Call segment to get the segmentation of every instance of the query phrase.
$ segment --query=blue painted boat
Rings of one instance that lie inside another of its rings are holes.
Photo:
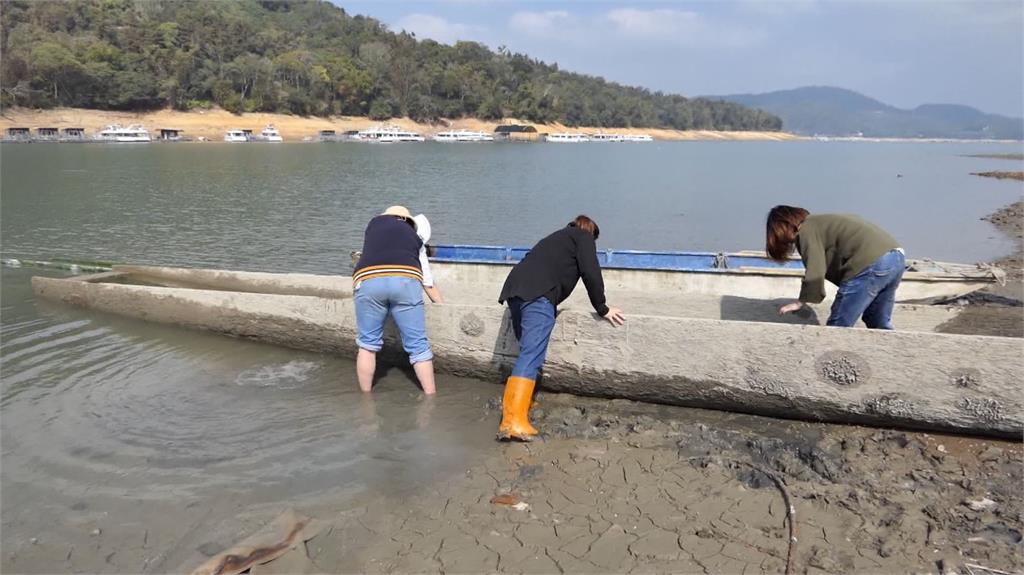
[[[731,253],[655,251],[614,250],[598,250],[598,258],[602,268],[674,271],[697,271],[736,270],[746,268],[761,268],[803,270],[801,260],[791,260],[782,265],[774,262],[764,255],[745,252]],[[515,264],[529,252],[529,248],[473,245],[438,245],[431,259],[439,262],[493,264]]]
[[[675,293],[700,293],[761,298],[793,297],[797,291],[805,268],[799,259],[792,259],[782,264],[770,260],[764,252],[749,251],[729,253],[619,250],[598,250],[598,260],[605,272],[606,283],[626,289],[637,289],[644,281],[653,281],[648,288],[669,290]],[[940,301],[958,297],[1002,280],[1005,274],[997,268],[983,264],[956,264],[910,259],[897,296],[897,301],[908,302]],[[505,268],[518,262],[529,252],[529,248],[473,245],[436,245],[431,260],[439,264],[442,272],[458,283],[501,284],[507,272]],[[654,281],[645,272],[677,272]],[[836,289],[829,283],[825,288],[830,298]]]

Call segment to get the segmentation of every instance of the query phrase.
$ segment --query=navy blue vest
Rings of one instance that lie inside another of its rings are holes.
[[[419,251],[422,243],[412,226],[395,216],[383,215],[372,218],[365,231],[362,253],[352,278],[355,284],[372,277],[390,276],[409,277],[422,281],[422,273],[419,260]]]

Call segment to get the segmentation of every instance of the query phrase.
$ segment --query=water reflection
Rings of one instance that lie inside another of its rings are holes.
[[[3,464],[0,470],[4,540],[49,529],[74,505],[107,509],[119,522],[149,524],[169,505],[181,508],[174,525],[168,524],[166,534],[191,523],[201,530],[232,517],[239,508],[272,508],[316,502],[317,507],[345,508],[346,502],[376,496],[401,497],[428,483],[450,476],[494,448],[491,432],[496,421],[485,405],[501,388],[477,381],[439,376],[439,397],[426,399],[400,369],[385,370],[372,395],[358,392],[353,362],[337,357],[299,352],[214,335],[146,323],[60,305],[34,303],[28,281],[35,270],[3,270],[2,410]],[[218,506],[226,497],[233,502],[227,509]]]

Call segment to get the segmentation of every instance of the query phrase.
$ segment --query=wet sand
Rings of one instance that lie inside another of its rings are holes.
[[[1013,180],[1024,181],[1024,172],[1014,171],[991,171],[987,172],[978,172],[976,173],[972,172],[973,175],[984,177],[988,177],[1002,180],[1003,179],[1009,179]]]
[[[783,495],[767,474],[782,479],[795,507],[797,541],[794,548],[794,572],[966,572],[963,564],[974,563],[1009,571],[1024,568],[1020,552],[1024,508],[1018,495],[1022,475],[1021,444],[860,428],[809,424],[635,403],[541,394],[531,417],[546,436],[531,444],[497,444],[489,457],[460,476],[408,501],[379,500],[336,517],[331,528],[306,544],[313,570],[379,573],[437,572],[576,573],[632,572],[721,573],[784,572],[789,536]],[[504,493],[529,506],[522,510],[491,501]],[[493,419],[499,419],[499,407],[492,401]]]
[[[1024,154],[1012,153],[996,154],[971,154],[964,156],[967,157],[978,158],[993,159],[1016,160],[1024,160]]]
[[[466,457],[420,488],[352,497],[326,491],[314,497],[290,497],[287,488],[276,487],[276,503],[254,504],[252,494],[228,489],[216,503],[200,510],[186,497],[158,502],[86,494],[65,509],[61,520],[31,533],[5,533],[3,572],[185,572],[254,532],[289,506],[327,523],[321,533],[265,572],[424,573],[654,573],[784,573],[790,538],[784,497],[771,477],[782,480],[796,513],[793,573],[909,572],[966,573],[965,564],[978,564],[1012,573],[1024,568],[1020,552],[1024,511],[1018,488],[1024,479],[1021,443],[785,421],[702,410],[540,393],[531,417],[544,435],[532,444],[486,442],[468,449]],[[467,417],[466,432],[480,435],[498,425],[500,386],[482,383],[476,405],[448,408],[443,383],[431,416],[419,422],[426,439],[447,441],[433,432],[439,421]],[[378,413],[372,407],[363,411],[360,426],[367,438],[388,439],[388,429],[405,408]],[[380,384],[390,390],[370,406],[396,400],[395,388],[408,384],[391,375]],[[378,455],[396,457],[391,473],[404,474],[401,455],[380,444]],[[524,508],[491,502],[504,494]],[[465,389],[448,391],[465,398]]]

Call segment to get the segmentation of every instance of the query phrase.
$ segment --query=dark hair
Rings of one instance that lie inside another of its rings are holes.
[[[779,205],[772,208],[767,216],[766,227],[766,251],[771,259],[780,262],[785,262],[792,251],[796,241],[799,227],[809,214],[808,210],[798,207],[783,205]]]
[[[568,224],[571,227],[576,227],[593,235],[595,240],[599,239],[600,229],[596,222],[587,216],[580,214],[573,221]]]

